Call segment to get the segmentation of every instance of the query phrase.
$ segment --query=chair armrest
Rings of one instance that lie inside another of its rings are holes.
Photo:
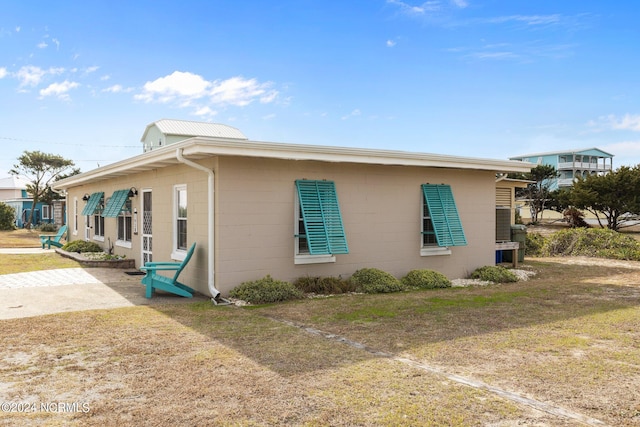
[[[167,271],[174,271],[179,269],[181,265],[155,265],[153,266],[146,266],[140,267],[140,270],[145,271],[149,270],[150,271],[160,271],[158,270]]]
[[[48,238],[55,237],[58,235],[56,234],[42,234],[38,236],[42,239],[43,238]]]

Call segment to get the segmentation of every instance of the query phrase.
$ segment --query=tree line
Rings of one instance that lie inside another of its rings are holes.
[[[576,178],[572,186],[552,190],[553,180],[560,176],[553,165],[538,165],[526,174],[510,174],[509,178],[523,179],[531,181],[526,188],[521,189],[516,192],[516,197],[528,201],[532,223],[536,223],[541,219],[544,210],[548,209],[563,213],[572,226],[586,225],[583,219],[584,215],[583,211],[593,214],[602,228],[607,228],[617,231],[622,228],[635,225],[633,218],[640,216],[640,167],[637,165],[633,167],[622,166],[615,170],[605,174],[591,175]]]

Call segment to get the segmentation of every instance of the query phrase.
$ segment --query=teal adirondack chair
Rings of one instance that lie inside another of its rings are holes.
[[[193,297],[194,289],[179,282],[178,278],[183,269],[188,263],[194,252],[196,244],[194,242],[188,251],[186,256],[182,262],[148,262],[139,270],[146,271],[146,275],[142,279],[142,284],[146,286],[146,298],[151,298],[155,289],[158,289],[178,295],[190,298]],[[172,278],[157,273],[160,271],[176,271]]]
[[[52,245],[56,247],[60,248],[64,245],[60,241],[62,237],[65,237],[68,227],[67,225],[63,225],[56,234],[45,234],[39,235],[42,245],[42,249],[44,249],[46,244],[48,249],[50,249]]]

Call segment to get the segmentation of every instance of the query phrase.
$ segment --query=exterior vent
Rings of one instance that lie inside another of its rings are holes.
[[[507,207],[497,206],[496,209],[496,242],[507,242],[511,240],[511,209]]]

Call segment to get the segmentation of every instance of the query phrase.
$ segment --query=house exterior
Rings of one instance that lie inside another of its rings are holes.
[[[28,220],[32,205],[33,199],[27,191],[27,185],[30,182],[19,176],[12,176],[0,179],[0,200],[13,208],[15,212],[15,225],[22,228]],[[55,217],[55,210],[53,206],[42,202],[36,203],[33,220],[34,225],[42,223],[52,223],[58,219],[62,220],[62,215]]]
[[[430,268],[451,277],[463,277],[476,268],[495,263],[495,223],[496,173],[528,172],[533,165],[517,161],[480,159],[398,151],[260,142],[238,137],[191,136],[185,139],[154,147],[137,156],[56,182],[54,188],[66,194],[70,240],[83,239],[97,241],[106,249],[135,260],[137,267],[148,261],[182,260],[192,242],[197,242],[196,252],[180,277],[182,282],[211,297],[227,293],[242,282],[270,275],[277,279],[292,281],[301,276],[348,276],[362,267],[377,267],[399,277],[416,268]],[[162,132],[153,122],[146,130],[142,140],[161,138]]]
[[[561,151],[520,155],[509,159],[528,162],[537,165],[553,165],[560,176],[552,182],[550,189],[553,190],[563,187],[568,187],[572,186],[575,179],[579,177],[586,177],[587,175],[606,174],[613,170],[613,155],[597,148],[587,148],[589,149]]]

